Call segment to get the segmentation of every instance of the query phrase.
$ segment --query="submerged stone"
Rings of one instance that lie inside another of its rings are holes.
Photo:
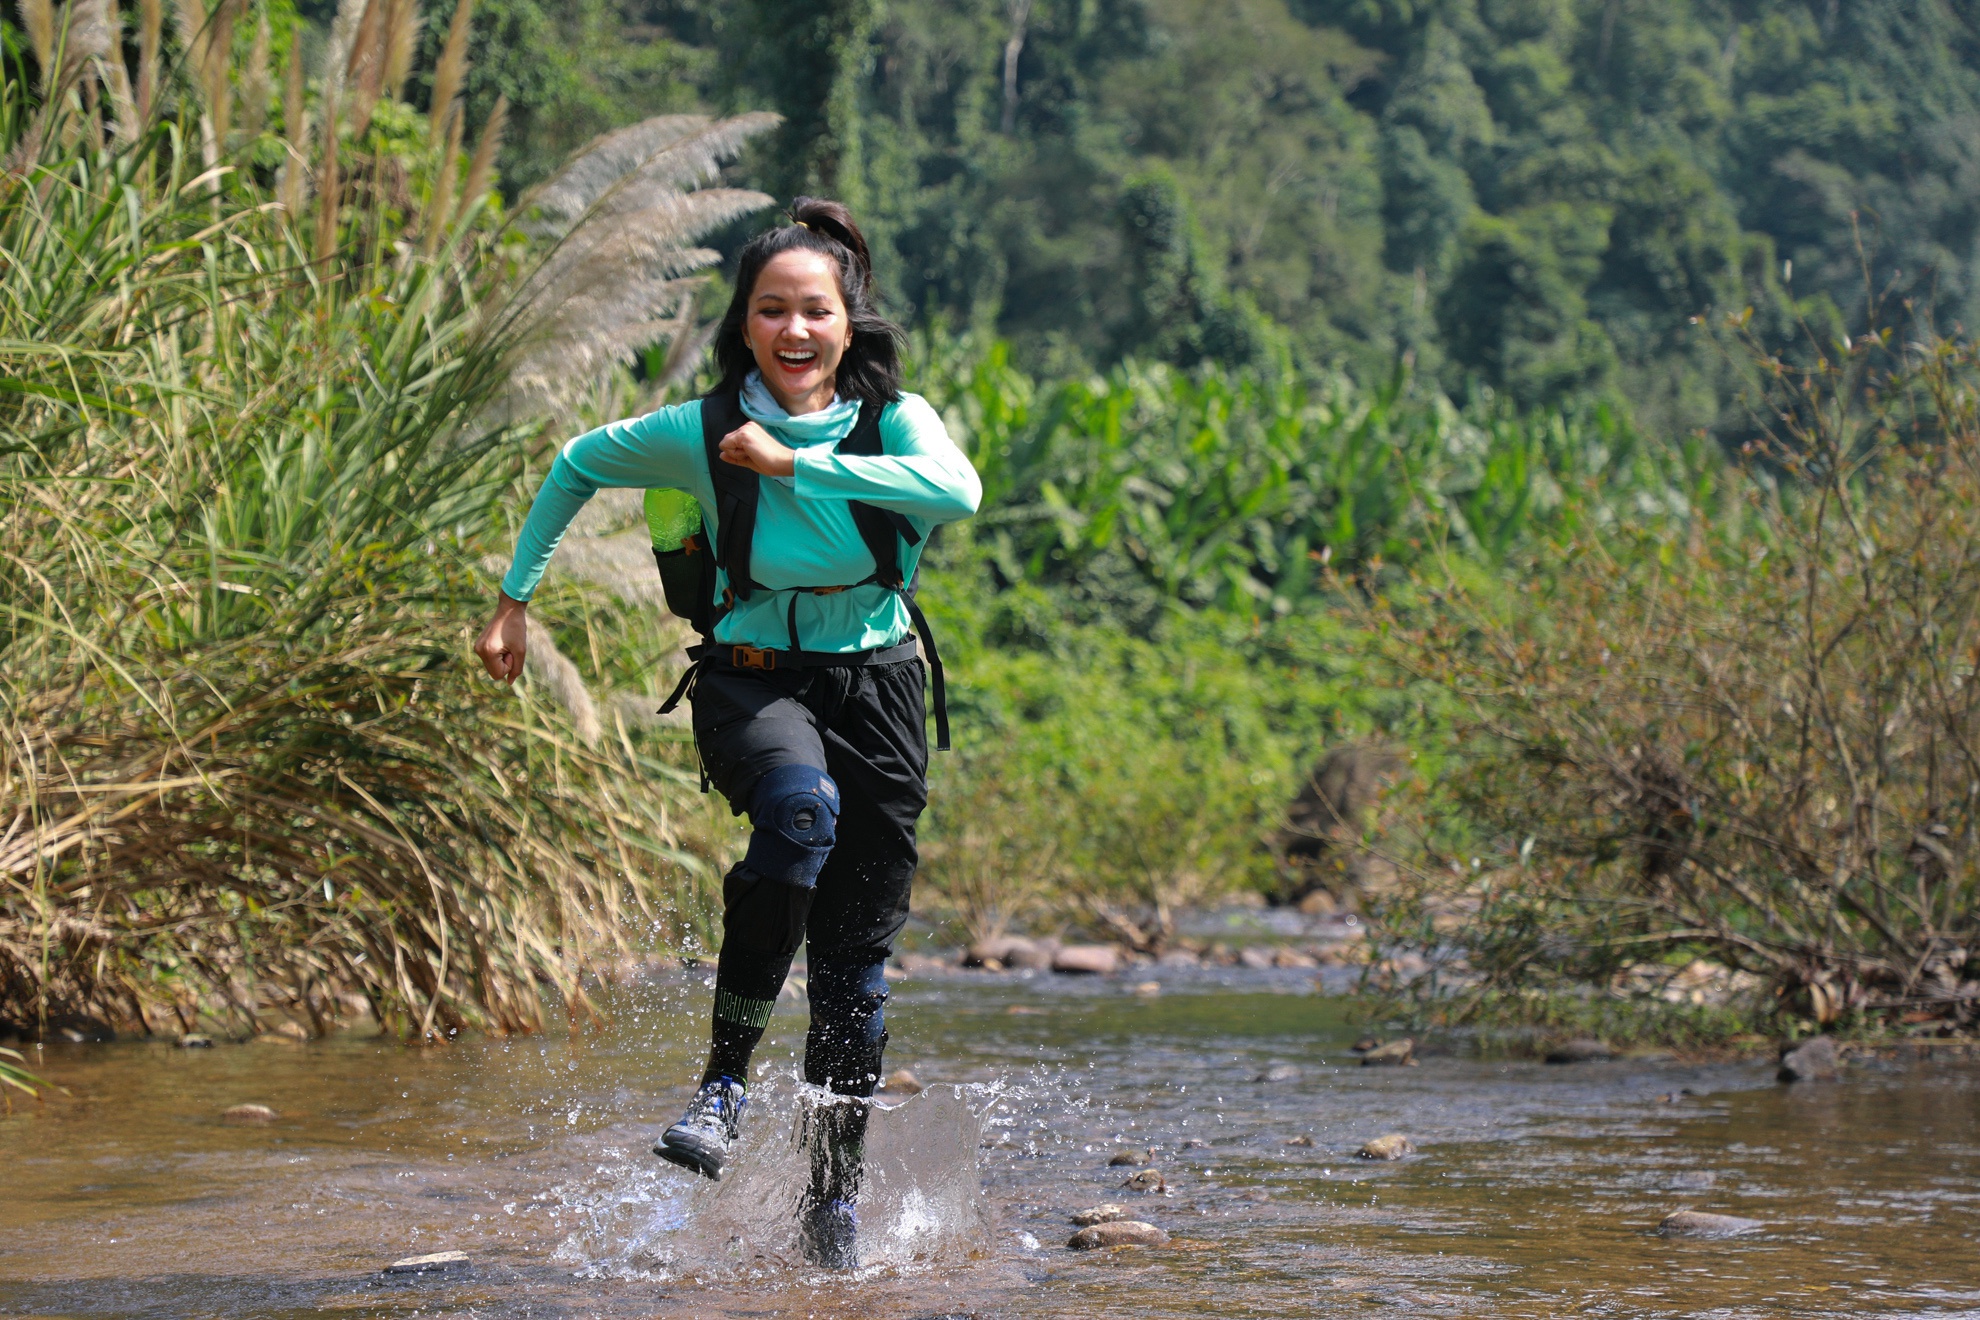
[[[1131,1190],[1147,1192],[1165,1192],[1167,1188],[1166,1181],[1161,1171],[1155,1168],[1145,1168],[1124,1179],[1122,1186]]]
[[[1413,1038],[1402,1038],[1374,1046],[1364,1053],[1361,1062],[1363,1066],[1401,1066],[1413,1063]]]
[[[1827,1036],[1817,1036],[1794,1048],[1784,1048],[1779,1060],[1778,1079],[1784,1083],[1819,1080],[1834,1080],[1840,1076],[1841,1061],[1832,1038]]]
[[[1160,1246],[1169,1243],[1169,1235],[1162,1229],[1146,1222],[1130,1220],[1116,1220],[1083,1228],[1070,1238],[1067,1245],[1075,1251],[1127,1246]]]
[[[880,1090],[891,1095],[911,1096],[920,1093],[926,1088],[911,1070],[903,1068],[888,1075],[881,1085]]]
[[[1287,1139],[1284,1144],[1288,1146],[1305,1147],[1311,1148],[1317,1144],[1311,1135],[1301,1134]]]
[[[420,1273],[440,1271],[467,1266],[470,1262],[469,1257],[463,1252],[456,1250],[405,1258],[394,1262],[386,1268],[385,1272],[395,1274]]]
[[[225,1122],[241,1124],[259,1124],[273,1122],[279,1117],[278,1112],[266,1105],[250,1103],[233,1106],[223,1111],[221,1117]]]
[[[1295,1065],[1284,1063],[1270,1065],[1254,1079],[1262,1083],[1274,1084],[1300,1080],[1301,1070]]]
[[[1362,1145],[1356,1153],[1359,1159],[1378,1161],[1390,1161],[1402,1158],[1414,1152],[1413,1143],[1409,1137],[1400,1133],[1391,1133],[1370,1140]]]
[[[1110,1167],[1145,1166],[1152,1162],[1152,1151],[1145,1149],[1126,1149],[1118,1152],[1109,1159],[1108,1163]]]
[[[1070,1222],[1079,1227],[1085,1227],[1120,1220],[1127,1219],[1127,1211],[1121,1206],[1112,1202],[1087,1208],[1070,1216]]]
[[[1744,1235],[1758,1231],[1766,1226],[1760,1221],[1736,1216],[1706,1212],[1683,1210],[1668,1215],[1660,1223],[1658,1231],[1661,1235],[1703,1238],[1724,1238]]]

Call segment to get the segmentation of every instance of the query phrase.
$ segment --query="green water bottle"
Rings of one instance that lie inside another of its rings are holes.
[[[693,625],[698,633],[705,633],[711,624],[712,603],[708,584],[703,581],[704,558],[694,538],[701,528],[701,509],[692,495],[678,489],[647,489],[644,498],[644,509],[668,610]]]
[[[658,551],[678,551],[685,541],[697,531],[700,525],[701,513],[698,503],[692,495],[682,490],[661,488],[647,490],[644,495],[644,510],[654,549]]]

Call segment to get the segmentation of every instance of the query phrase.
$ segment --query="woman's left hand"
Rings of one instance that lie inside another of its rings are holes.
[[[748,421],[722,439],[719,448],[720,457],[726,462],[751,469],[761,474],[776,477],[791,476],[794,472],[795,451],[779,442],[754,421]]]

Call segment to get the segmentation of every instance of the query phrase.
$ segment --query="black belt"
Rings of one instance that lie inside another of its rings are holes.
[[[860,667],[898,662],[915,658],[917,651],[915,641],[909,640],[889,647],[841,653],[783,649],[758,648],[742,645],[708,643],[689,648],[687,654],[695,661],[733,669],[770,671],[790,669]]]
[[[888,647],[850,652],[820,652],[791,649],[785,650],[706,642],[685,649],[691,662],[657,714],[671,714],[687,694],[704,663],[728,669],[768,672],[814,668],[861,667],[900,662],[916,657],[916,643],[910,640]],[[938,750],[949,750],[950,744],[944,669],[924,614],[912,599],[907,600],[910,616],[931,669]]]

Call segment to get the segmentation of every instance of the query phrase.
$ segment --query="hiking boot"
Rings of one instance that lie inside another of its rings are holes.
[[[868,1107],[862,1098],[823,1104],[807,1115],[801,1140],[809,1159],[809,1179],[799,1207],[799,1231],[804,1258],[811,1264],[830,1269],[851,1269],[857,1265],[855,1203],[860,1190]]]
[[[807,1196],[800,1212],[800,1235],[803,1254],[807,1262],[818,1267],[839,1270],[857,1267],[857,1216],[854,1206],[846,1200]]]
[[[725,1076],[703,1084],[691,1101],[681,1119],[666,1130],[652,1152],[665,1160],[718,1181],[734,1145],[738,1141],[741,1114],[746,1104],[745,1084],[737,1079]]]

